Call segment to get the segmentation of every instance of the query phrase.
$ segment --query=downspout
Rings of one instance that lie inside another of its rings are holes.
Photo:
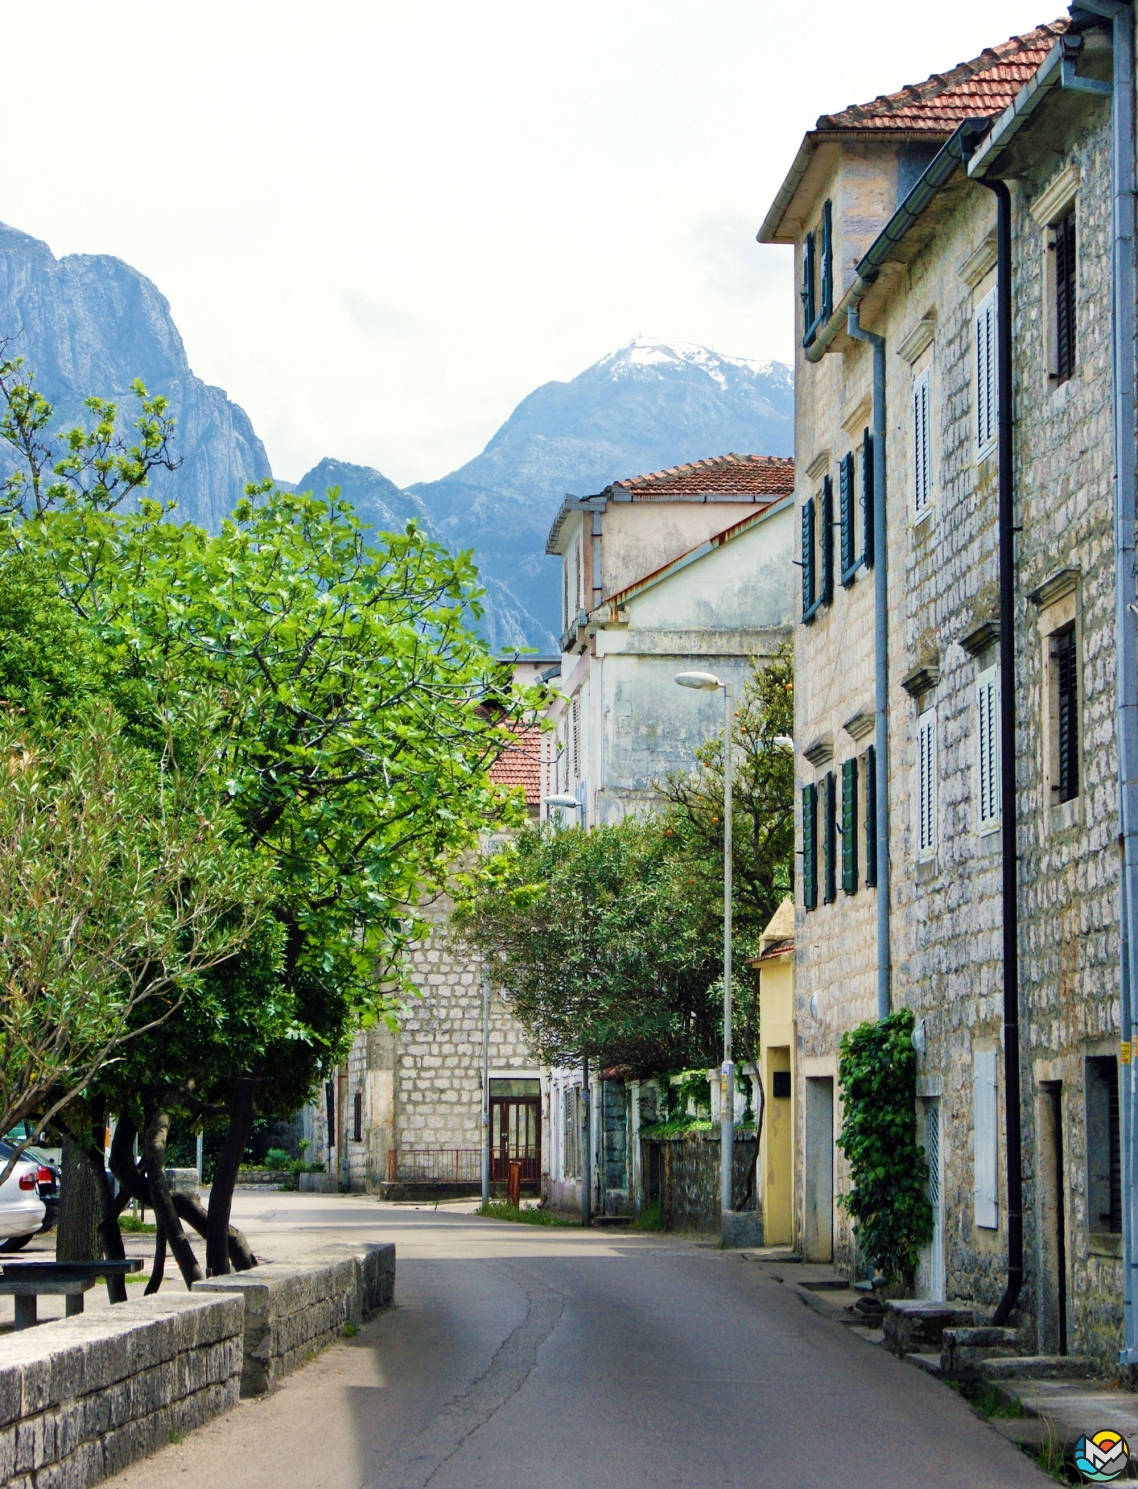
[[[1002,1327],[1015,1307],[1023,1284],[1022,1134],[1019,1019],[1015,644],[1015,547],[1012,391],[1011,192],[1004,181],[977,178],[979,183],[994,193],[997,203],[998,568],[999,572],[1002,906],[1005,1108],[1008,1228],[1007,1286],[991,1322]]]
[[[850,338],[871,344],[873,351],[873,489],[874,577],[876,832],[877,989],[878,1019],[888,1018],[891,1006],[889,818],[888,709],[888,622],[886,520],[885,397],[885,337],[860,328],[857,302],[848,307],[847,332]]]
[[[1126,1059],[1125,1044],[1133,1051],[1136,1034],[1134,996],[1138,981],[1138,745],[1138,634],[1136,630],[1137,588],[1135,566],[1135,297],[1134,252],[1135,211],[1134,22],[1132,6],[1119,0],[1079,0],[1071,12],[1110,19],[1113,33],[1112,137],[1112,322],[1114,482],[1114,548],[1116,624],[1116,730],[1119,778],[1120,919],[1120,1025],[1124,1049],[1120,1097],[1123,1210],[1123,1255],[1124,1343],[1119,1362],[1138,1365],[1138,1260],[1135,1256],[1138,1094],[1135,1061]]]

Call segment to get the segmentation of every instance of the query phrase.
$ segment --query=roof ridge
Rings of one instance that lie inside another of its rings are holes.
[[[780,465],[793,466],[793,457],[782,457],[771,455],[729,453],[714,457],[705,457],[698,460],[614,481],[612,486],[627,489],[650,484],[661,483],[680,478],[689,473],[733,466],[760,465]]]

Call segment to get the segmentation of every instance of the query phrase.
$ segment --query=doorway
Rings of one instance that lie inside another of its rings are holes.
[[[1040,1289],[1038,1303],[1040,1353],[1066,1355],[1068,1351],[1064,1153],[1062,1081],[1040,1082],[1037,1103],[1038,1131],[1038,1208],[1040,1263]]]
[[[933,1234],[922,1260],[923,1292],[931,1301],[943,1301],[945,1296],[945,1273],[943,1211],[943,1179],[941,1113],[940,1097],[935,1097],[924,1100],[924,1141],[925,1157],[928,1168],[927,1194],[932,1212]]]
[[[805,1132],[804,1213],[803,1251],[806,1261],[831,1262],[833,1255],[834,1150],[834,1077],[807,1078],[804,1110]]]
[[[540,1081],[536,1079],[490,1079],[491,1159],[491,1180],[496,1183],[508,1182],[510,1161],[521,1162],[521,1179],[524,1184],[539,1181],[541,1176],[541,1104]]]

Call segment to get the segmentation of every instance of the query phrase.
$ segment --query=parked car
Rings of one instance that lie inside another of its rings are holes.
[[[58,1177],[56,1171],[30,1150],[25,1150],[12,1172],[0,1187],[0,1252],[15,1251],[26,1245],[33,1235],[50,1228],[54,1223],[58,1208]],[[0,1141],[0,1166],[7,1162],[13,1151],[12,1145]]]

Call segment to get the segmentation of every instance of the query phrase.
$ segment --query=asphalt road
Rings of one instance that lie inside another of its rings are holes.
[[[234,1411],[111,1481],[115,1489],[294,1489],[672,1489],[787,1489],[989,1489],[1014,1489],[1051,1482],[946,1388],[814,1313],[752,1261],[672,1238],[498,1224],[464,1214],[383,1206],[364,1199],[242,1195],[240,1218],[262,1256],[283,1260],[335,1239],[395,1239],[397,1246],[396,1306],[286,1380],[277,1392]]]

